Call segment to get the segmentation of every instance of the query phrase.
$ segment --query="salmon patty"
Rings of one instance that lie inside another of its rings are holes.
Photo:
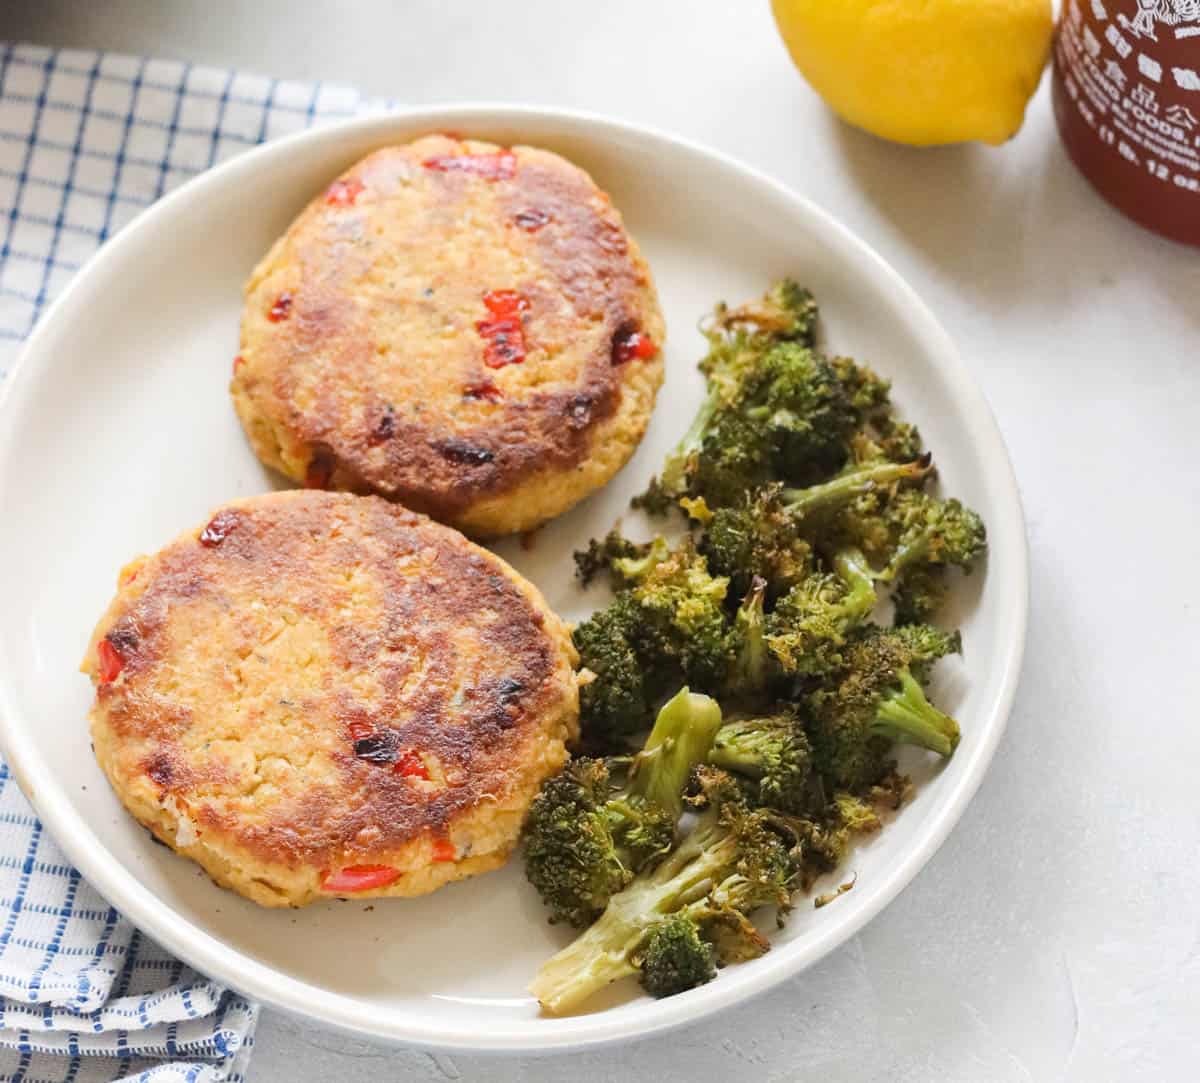
[[[437,135],[373,153],[346,171],[307,207],[257,267],[246,288],[240,347],[231,386],[234,403],[256,453],[265,464],[310,487],[378,493],[481,537],[530,530],[606,483],[629,458],[645,431],[663,375],[664,325],[649,270],[611,201],[584,171],[549,151],[523,146],[509,148]]]
[[[96,756],[123,804],[161,840],[204,867],[215,881],[265,906],[299,906],[327,896],[413,896],[503,864],[515,844],[526,810],[544,778],[560,770],[578,726],[578,696],[570,635],[536,590],[504,562],[448,528],[382,498],[295,490],[233,502],[156,554],[125,567],[116,597],[94,631],[83,666],[97,687],[90,723]]]

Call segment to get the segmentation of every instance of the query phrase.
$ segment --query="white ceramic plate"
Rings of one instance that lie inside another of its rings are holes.
[[[1026,550],[1021,510],[1009,461],[989,409],[946,334],[910,288],[869,248],[804,199],[720,154],[663,135],[594,117],[521,108],[452,107],[357,121],[301,134],[250,152],[184,186],[141,216],[100,252],[39,324],[8,384],[0,422],[0,735],[17,777],[53,836],[98,890],[141,928],[197,968],[271,1004],[351,1031],[434,1046],[481,1049],[572,1047],[658,1031],[759,993],[814,962],[856,932],[904,887],[941,844],[979,784],[1010,712],[1024,642],[1027,600]],[[800,906],[767,957],[727,969],[705,987],[660,1002],[639,998],[632,982],[589,1015],[542,1019],[524,987],[538,965],[570,936],[550,926],[516,864],[418,900],[319,904],[297,912],[264,910],[216,887],[192,865],[158,845],[122,811],[90,754],[86,717],[92,689],[77,669],[91,629],[113,592],[116,571],[133,554],[155,550],[221,502],[274,486],[247,446],[225,390],[237,339],[242,283],[257,260],[311,196],[358,157],[382,145],[446,128],[502,143],[525,142],[556,149],[589,170],[622,210],[656,274],[669,325],[667,380],[644,445],[614,483],[541,532],[532,552],[510,543],[498,547],[570,619],[594,605],[572,582],[570,552],[618,518],[688,422],[702,388],[694,365],[704,348],[695,324],[717,299],[749,299],[785,272],[811,286],[822,305],[826,341],[893,376],[902,410],[919,422],[948,488],[983,513],[992,543],[985,573],[965,580],[954,601],[966,644],[965,660],[942,666],[940,700],[962,720],[963,742],[944,770],[917,759],[918,796],[893,825],[852,856],[857,888],[824,910]]]

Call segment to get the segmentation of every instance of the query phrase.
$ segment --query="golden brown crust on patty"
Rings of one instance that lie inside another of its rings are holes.
[[[609,199],[582,170],[546,151],[429,136],[408,145],[380,150],[355,165],[310,204],[254,272],[246,291],[240,359],[232,383],[234,402],[261,459],[295,479],[389,496],[477,534],[526,530],[574,503],[618,470],[641,439],[662,375],[661,354],[621,361],[622,345],[636,332],[660,348],[665,332],[649,271]],[[490,368],[480,324],[490,320],[485,294],[514,290],[528,303],[522,317],[525,360]],[[452,168],[461,159],[479,168]]]
[[[463,875],[501,864],[513,845],[526,807],[543,779],[561,766],[578,721],[570,635],[533,588],[504,563],[447,528],[382,499],[344,494],[291,492],[253,498],[220,508],[203,530],[192,530],[134,569],[95,631],[83,668],[98,682],[91,723],[97,756],[126,807],[169,844],[199,861],[220,882],[266,905],[299,905],[320,896],[324,874],[348,867],[380,864],[402,870],[401,877],[373,894],[419,894]]]

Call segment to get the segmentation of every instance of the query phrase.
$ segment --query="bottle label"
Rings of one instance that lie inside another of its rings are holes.
[[[1177,197],[1195,196],[1195,202],[1184,200],[1188,216],[1200,223],[1200,0],[1066,0],[1055,44],[1055,61],[1062,122],[1087,125],[1104,154],[1087,154],[1091,163],[1114,159],[1106,168],[1126,175],[1131,167],[1150,184],[1149,192],[1130,174],[1125,185],[1143,190],[1143,198],[1170,193],[1172,205],[1178,207]],[[1095,168],[1084,169],[1096,181]],[[1170,233],[1169,224],[1154,227]]]

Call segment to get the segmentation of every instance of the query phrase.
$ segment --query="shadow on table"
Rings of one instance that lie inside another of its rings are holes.
[[[1098,300],[1101,291],[1135,275],[1158,297],[1200,324],[1200,263],[1196,250],[1158,237],[1126,220],[1095,193],[1069,160],[1047,115],[1037,114],[1017,138],[1037,145],[1016,154],[1016,148],[971,144],[913,149],[884,141],[829,117],[832,140],[861,191],[892,224],[899,236],[960,289],[985,299],[990,306],[1008,303],[1048,312]]]

